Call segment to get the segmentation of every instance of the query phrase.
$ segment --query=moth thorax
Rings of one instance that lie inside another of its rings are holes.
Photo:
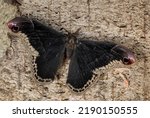
[[[68,41],[66,47],[66,52],[67,58],[70,58],[72,56],[73,52],[76,47],[76,39],[73,37],[71,37]]]

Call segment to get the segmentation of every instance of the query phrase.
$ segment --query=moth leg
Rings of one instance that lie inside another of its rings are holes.
[[[113,73],[114,74],[116,75],[117,74],[122,78],[120,79],[124,79],[123,80],[126,88],[127,87],[128,89],[130,82],[127,77],[127,76],[122,72],[127,71],[130,73],[130,70],[126,68],[116,68]]]

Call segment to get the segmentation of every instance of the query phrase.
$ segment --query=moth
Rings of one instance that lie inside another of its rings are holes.
[[[68,73],[67,80],[66,82],[69,87],[72,90],[79,93],[85,91],[92,83],[92,77],[94,73],[92,72],[97,68],[99,68],[105,66],[114,60],[121,60],[125,65],[129,65],[135,62],[135,56],[133,52],[129,49],[121,45],[116,44],[112,42],[104,41],[94,41],[88,40],[78,39],[75,34],[70,34],[72,33],[65,34],[57,31],[52,28],[45,25],[36,20],[23,17],[16,17],[8,22],[7,24],[9,28],[13,33],[21,32],[27,35],[30,45],[40,54],[36,57],[35,64],[36,62],[37,76],[42,79],[38,79],[41,81],[53,81],[58,70],[62,64],[64,59],[68,58],[70,61]]]

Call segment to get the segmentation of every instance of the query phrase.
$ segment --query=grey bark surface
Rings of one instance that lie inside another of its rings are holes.
[[[150,0],[41,0],[22,0],[22,5],[17,7],[13,5],[9,4],[9,0],[6,1],[0,0],[0,14],[1,18],[0,27],[0,75],[0,100],[150,100],[150,30]],[[63,66],[60,72],[61,77],[50,83],[41,83],[36,80],[33,73],[32,60],[32,55],[36,53],[26,40],[28,38],[21,33],[17,34],[7,33],[11,31],[7,28],[6,23],[13,18],[20,15],[24,15],[30,18],[34,18],[39,20],[46,25],[51,25],[55,29],[59,31],[64,28],[73,33],[79,28],[81,29],[78,37],[93,40],[104,41],[102,40],[112,41],[119,44],[122,44],[134,51],[136,55],[136,63],[127,67],[120,62],[113,62],[105,67],[100,68],[94,71],[97,75],[97,82],[84,93],[80,94],[76,94],[69,90],[66,85],[67,74],[69,62]],[[123,79],[129,80],[130,84],[126,86]]]

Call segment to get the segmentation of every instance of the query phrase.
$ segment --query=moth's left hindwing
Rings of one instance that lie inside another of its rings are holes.
[[[105,66],[111,62],[111,61],[116,60],[120,60],[121,58],[120,56],[115,53],[114,54],[111,50],[116,44],[108,42],[101,42],[89,41],[85,41],[81,40],[83,41],[79,41],[79,43],[78,43],[70,62],[68,76],[67,83],[69,87],[70,88],[75,92],[81,92],[87,89],[95,80],[91,80],[95,78],[92,78],[93,74],[93,70],[100,67]]]

